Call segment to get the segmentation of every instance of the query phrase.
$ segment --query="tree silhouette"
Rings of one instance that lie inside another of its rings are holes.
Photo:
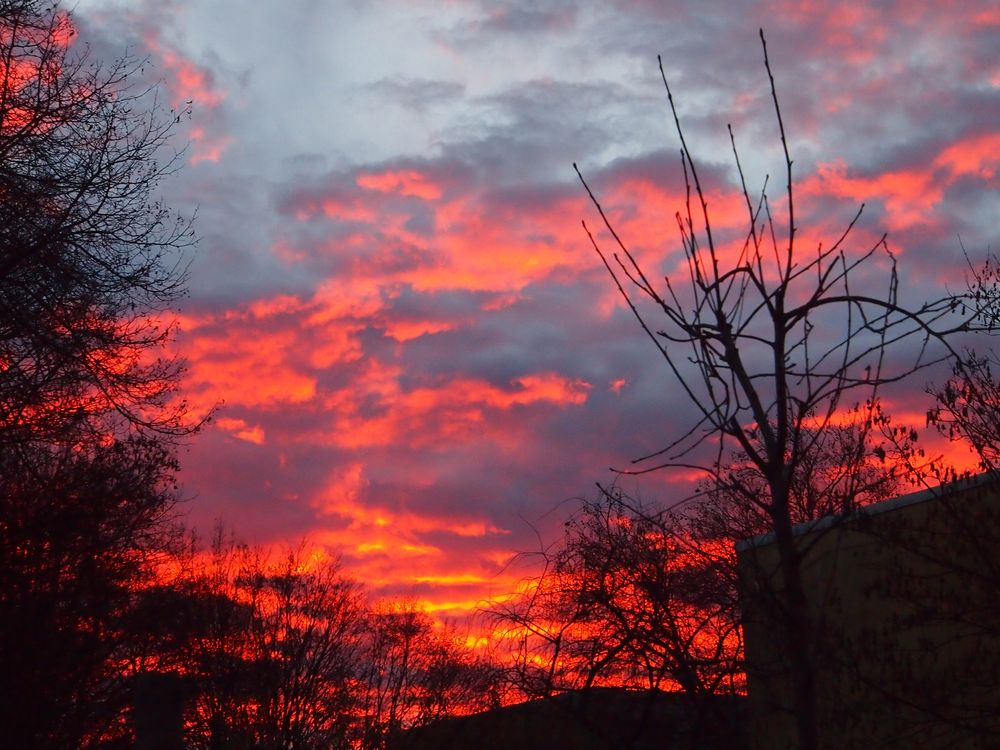
[[[160,109],[154,89],[135,88],[128,79],[138,77],[139,62],[127,57],[103,67],[73,48],[74,29],[67,13],[34,0],[5,0],[0,7],[0,357],[4,364],[0,385],[0,441],[71,441],[86,433],[104,435],[126,424],[171,433],[185,430],[183,405],[167,405],[180,371],[176,363],[155,355],[170,334],[170,323],[159,315],[183,293],[184,267],[179,251],[193,242],[188,222],[170,212],[155,196],[160,181],[177,169],[177,154],[168,147],[175,116]]]
[[[0,706],[5,736],[13,748],[81,748],[97,745],[126,731],[119,723],[128,698],[123,665],[135,657],[142,626],[129,616],[137,584],[150,579],[159,552],[166,552],[172,535],[166,516],[174,500],[172,459],[157,442],[138,436],[106,446],[69,450],[0,451],[0,521],[4,542],[0,547],[0,650],[4,655],[4,667],[0,672],[0,691],[6,697]]]
[[[523,584],[520,593],[491,603],[488,614],[498,632],[513,644],[515,657],[509,679],[527,696],[539,697],[611,684],[651,690],[681,690],[696,704],[701,698],[740,689],[738,676],[742,668],[734,568],[727,567],[704,539],[695,541],[670,513],[641,505],[615,488],[603,490],[599,500],[586,502],[566,523],[563,541],[542,553],[543,573]]]
[[[132,86],[141,63],[127,57],[102,66],[75,43],[71,17],[57,5],[31,0],[0,0],[0,527],[5,541],[0,556],[0,653],[5,654],[0,719],[11,747],[82,748],[107,744],[126,737],[124,668],[148,640],[129,613],[141,587],[149,583],[157,556],[171,545],[176,531],[168,519],[177,496],[172,438],[198,428],[174,394],[181,368],[159,350],[172,331],[166,311],[184,291],[183,249],[193,241],[188,223],[157,201],[157,187],[179,164],[168,143],[176,114],[161,111],[153,89]]]
[[[688,146],[666,75],[662,76],[679,140],[687,201],[676,217],[686,261],[683,280],[668,275],[661,284],[637,261],[580,175],[616,250],[607,253],[584,223],[588,236],[633,314],[696,411],[698,417],[660,451],[639,460],[638,472],[677,467],[702,471],[710,488],[738,507],[764,518],[778,550],[777,570],[759,571],[762,586],[771,598],[769,627],[780,632],[793,687],[789,705],[779,707],[793,716],[800,749],[813,750],[819,743],[816,678],[821,653],[816,621],[801,580],[804,551],[796,542],[794,501],[799,474],[853,407],[859,432],[852,462],[857,466],[879,460],[882,449],[878,424],[879,393],[886,386],[955,356],[949,336],[981,324],[983,303],[971,297],[947,297],[911,306],[901,297],[896,266],[884,237],[855,249],[852,231],[861,216],[862,206],[838,236],[815,248],[801,247],[792,160],[764,36],[760,34],[784,160],[785,195],[772,205],[765,188],[755,195],[748,189],[731,129],[730,136],[746,214],[745,230],[735,247],[727,247],[716,236],[699,167]],[[883,292],[869,293],[871,271],[886,268]],[[852,504],[853,479],[837,489],[842,507]]]
[[[266,552],[216,536],[209,560],[199,562],[196,554],[188,568],[173,585],[186,604],[190,624],[169,662],[190,678],[190,728],[188,740],[193,747],[346,748],[353,738],[356,708],[360,698],[356,684],[361,637],[366,614],[361,589],[344,574],[334,559],[311,559],[302,549],[294,549],[272,559]]]
[[[359,656],[360,720],[359,745],[363,750],[378,750],[399,745],[404,730],[422,726],[447,716],[471,712],[488,707],[492,671],[478,659],[446,628],[438,631],[431,617],[410,602],[402,601],[379,602],[368,612]]]

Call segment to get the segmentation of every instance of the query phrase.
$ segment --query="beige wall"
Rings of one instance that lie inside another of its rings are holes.
[[[980,482],[978,486],[945,493],[921,493],[874,506],[858,517],[799,534],[798,543],[804,559],[803,577],[817,634],[813,637],[822,747],[828,748],[1000,748],[1000,489],[997,483]],[[781,589],[776,546],[766,539],[742,543],[739,554],[754,747],[771,749],[793,748],[795,735],[787,663],[781,646],[785,638],[771,594]]]

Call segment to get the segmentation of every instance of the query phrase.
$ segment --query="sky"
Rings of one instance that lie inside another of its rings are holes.
[[[678,272],[683,257],[674,219],[683,202],[683,174],[656,57],[661,55],[693,154],[704,171],[717,225],[736,231],[742,218],[726,125],[732,123],[748,183],[783,193],[780,147],[758,32],[764,28],[789,140],[805,238],[834,238],[865,202],[855,237],[860,246],[885,230],[907,294],[922,300],[962,286],[966,260],[996,250],[1000,151],[1000,8],[994,2],[743,2],[500,0],[289,0],[251,3],[225,0],[77,0],[73,18],[96,58],[110,59],[124,51],[148,60],[143,69],[170,108],[191,110],[176,127],[185,167],[162,187],[167,202],[195,218],[200,241],[190,260],[190,295],[180,304],[176,350],[188,363],[184,391],[199,414],[217,406],[212,423],[180,452],[187,513],[193,526],[207,531],[217,519],[251,542],[278,546],[302,540],[341,557],[345,568],[379,595],[410,597],[445,617],[462,617],[485,596],[505,593],[528,569],[511,558],[558,539],[568,513],[637,457],[660,448],[690,425],[694,410],[622,303],[580,223],[600,224],[572,167],[576,163],[638,258],[658,273]],[[658,473],[625,485],[649,501],[669,502],[690,490],[692,476]],[[923,420],[926,377],[894,395],[887,406],[897,417]]]

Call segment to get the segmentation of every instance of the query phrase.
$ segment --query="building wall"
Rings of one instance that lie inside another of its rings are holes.
[[[591,689],[504,707],[469,716],[448,718],[407,732],[390,743],[389,750],[567,750],[747,750],[744,702],[740,696],[718,696],[700,701],[697,706],[685,694],[606,688]]]
[[[981,479],[941,491],[920,493],[873,506],[847,520],[828,519],[810,528],[798,528],[797,545],[803,557],[803,576],[815,631],[811,639],[817,684],[821,746],[825,748],[1000,748],[1000,484]],[[794,748],[796,736],[788,664],[782,646],[787,636],[775,614],[781,598],[776,546],[766,537],[742,543],[738,550],[743,602],[752,737],[756,748]]]

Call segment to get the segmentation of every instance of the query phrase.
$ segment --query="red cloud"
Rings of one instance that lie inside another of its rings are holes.
[[[178,52],[166,46],[154,34],[147,34],[144,41],[151,53],[160,60],[168,75],[166,84],[171,96],[171,106],[180,110],[186,102],[190,102],[213,109],[219,106],[225,99],[224,93],[214,85],[211,74]]]
[[[265,444],[265,434],[263,429],[258,425],[250,426],[244,420],[225,417],[218,417],[213,423],[218,427],[232,434],[239,439],[259,445]]]
[[[196,111],[199,118],[204,118],[206,110],[210,112],[219,108],[226,99],[224,90],[215,84],[212,72],[189,59],[176,50],[163,43],[156,32],[149,32],[144,37],[144,42],[152,58],[161,64],[166,74],[164,83],[169,94],[170,107],[177,112]],[[191,141],[189,163],[195,165],[203,162],[216,163],[233,140],[229,135],[208,132],[204,126],[195,126],[187,133]]]
[[[490,411],[505,411],[517,406],[548,404],[559,406],[579,405],[585,402],[590,385],[582,381],[569,379],[554,373],[531,374],[516,379],[505,389],[480,380],[458,376],[434,384],[406,390],[398,383],[403,371],[397,367],[385,366],[375,360],[368,360],[361,377],[343,389],[329,394],[324,403],[324,411],[329,414],[333,427],[324,437],[327,443],[345,448],[383,447],[403,442],[411,449],[474,437],[481,438],[494,433],[486,422]]]
[[[951,145],[942,150],[934,161],[935,166],[944,168],[951,177],[970,176],[989,181],[996,177],[998,165],[1000,165],[1000,131],[969,138]]]
[[[426,511],[398,510],[380,505],[377,499],[368,497],[368,484],[363,463],[357,462],[332,474],[328,483],[314,503],[320,514],[317,524],[319,528],[311,536],[313,542],[343,555],[353,571],[364,580],[384,591],[393,589],[412,595],[416,587],[423,590],[422,606],[430,611],[450,610],[457,614],[468,614],[481,599],[489,585],[498,583],[493,559],[466,559],[463,567],[456,568],[456,563],[442,547],[423,540],[426,535],[432,533],[458,538],[481,539],[508,534],[483,518],[470,514],[462,516],[440,515]]]
[[[416,170],[387,170],[379,172],[364,172],[358,175],[356,181],[359,186],[369,190],[388,193],[396,193],[403,196],[411,196],[430,201],[438,200],[442,195],[443,189],[428,176]]]
[[[232,138],[228,136],[213,138],[206,136],[204,128],[192,128],[189,133],[193,148],[189,162],[193,165],[206,161],[214,163],[218,161],[226,147],[232,142]]]
[[[282,405],[306,402],[316,396],[316,377],[295,364],[294,349],[296,337],[292,331],[268,331],[257,328],[234,325],[219,324],[191,331],[181,342],[182,353],[188,361],[189,370],[186,380],[186,390],[197,410],[203,411],[222,400],[232,406],[269,408]]]
[[[352,276],[357,284],[366,279],[384,288],[402,284],[424,293],[452,290],[510,293],[568,270],[575,272],[592,267],[586,253],[581,252],[580,235],[573,218],[579,216],[584,204],[579,195],[568,201],[549,199],[527,219],[522,205],[505,205],[469,182],[471,176],[459,170],[434,172],[410,166],[332,176],[330,187],[298,192],[289,198],[285,209],[301,222],[336,225],[340,229],[350,229],[350,234],[315,252],[352,257]],[[421,222],[415,225],[413,196],[422,199]],[[445,192],[443,184],[453,182],[462,188]],[[299,244],[283,240],[283,247]]]
[[[383,325],[387,335],[402,343],[427,335],[454,330],[458,324],[452,321],[440,321],[409,319],[396,319],[394,320],[386,320]]]
[[[936,156],[921,167],[890,170],[870,176],[854,176],[842,161],[820,164],[815,175],[808,177],[801,186],[802,194],[811,196],[832,195],[839,198],[850,198],[858,203],[875,200],[883,202],[887,211],[886,224],[889,230],[901,230],[916,226],[935,224],[940,220],[936,213],[936,207],[942,200],[946,190],[960,178],[970,177],[986,181],[994,180],[1000,158],[1000,133],[987,133],[954,143],[941,149]]]

